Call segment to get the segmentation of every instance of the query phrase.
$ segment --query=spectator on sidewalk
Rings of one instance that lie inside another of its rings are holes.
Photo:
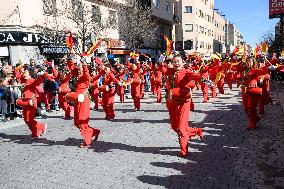
[[[10,91],[5,80],[6,79],[0,78],[0,110],[1,120],[5,122],[8,121],[8,117],[9,115],[7,109],[8,104],[7,104],[9,96]]]

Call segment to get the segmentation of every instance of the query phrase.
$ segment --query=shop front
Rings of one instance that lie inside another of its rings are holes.
[[[2,63],[4,61],[13,66],[15,66],[20,61],[24,63],[29,63],[29,60],[32,59],[36,60],[36,62],[40,63],[44,61],[46,57],[57,57],[58,55],[62,56],[64,54],[69,53],[69,49],[64,46],[55,46],[51,44],[49,39],[42,35],[41,34],[21,31],[0,31],[0,59]]]
[[[112,54],[114,56],[114,60],[118,62],[125,63],[125,61],[127,61],[131,52],[131,50],[127,49],[126,48],[125,42],[121,40],[115,39],[109,39],[108,42],[108,54]]]

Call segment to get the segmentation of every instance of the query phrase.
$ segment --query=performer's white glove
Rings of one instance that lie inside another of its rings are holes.
[[[43,74],[46,72],[43,71],[41,71],[36,74],[39,76],[45,75]]]
[[[159,58],[159,62],[162,63],[165,61],[166,58],[162,53]]]
[[[208,81],[205,81],[205,84],[209,87],[211,88],[214,87],[214,83],[210,80],[206,80]]]
[[[123,86],[123,83],[121,81],[117,84],[120,86]]]
[[[273,65],[272,65],[267,68],[270,70],[276,70],[277,67]]]

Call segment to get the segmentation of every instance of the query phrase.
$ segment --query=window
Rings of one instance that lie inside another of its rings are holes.
[[[184,42],[184,50],[189,50],[193,49],[193,41],[191,40],[187,40],[185,41]]]
[[[101,22],[101,16],[100,7],[96,5],[93,5],[92,8],[92,18],[94,22],[100,24]]]
[[[185,24],[185,32],[192,32],[193,30],[193,24]]]
[[[56,0],[43,0],[43,8],[44,14],[49,15],[56,15]]]
[[[185,13],[192,13],[192,6],[185,6]]]
[[[154,0],[154,6],[159,9],[160,7],[160,0]]]
[[[109,22],[110,26],[114,27],[115,29],[117,26],[117,12],[112,10],[110,10],[109,13]]]
[[[82,1],[78,0],[72,0],[71,3],[72,1],[73,14],[73,18],[77,20],[83,20],[83,8]]]
[[[170,2],[168,1],[166,1],[166,11],[167,13],[171,13]]]

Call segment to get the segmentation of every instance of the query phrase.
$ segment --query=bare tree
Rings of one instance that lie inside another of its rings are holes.
[[[281,41],[279,39],[281,38],[276,39],[275,36],[275,34],[273,30],[270,30],[268,31],[261,36],[259,42],[260,40],[260,44],[262,42],[266,42],[269,47],[269,52],[277,52],[277,53],[281,52]]]
[[[127,45],[130,49],[143,47],[145,41],[149,41],[153,42],[157,35],[157,26],[156,21],[152,16],[152,12],[151,7],[144,6],[136,0],[129,3],[128,6],[123,6],[119,9],[118,14],[119,23],[118,21],[119,32],[121,39],[125,41]]]

